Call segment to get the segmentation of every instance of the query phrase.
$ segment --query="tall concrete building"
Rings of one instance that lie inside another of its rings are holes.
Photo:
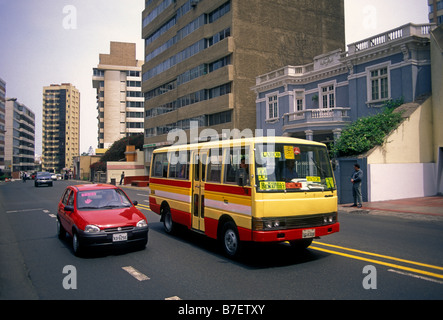
[[[176,128],[186,130],[197,122],[200,131],[206,128],[210,128],[221,134],[223,129],[256,129],[255,94],[249,89],[255,85],[255,77],[286,65],[297,65],[309,63],[316,56],[332,50],[345,48],[344,15],[344,0],[289,1],[281,0],[148,0],[142,15],[142,36],[145,41],[145,59],[142,88],[145,98],[145,155],[148,162],[154,148],[166,144],[168,132]]]
[[[110,47],[110,54],[99,54],[99,64],[93,70],[93,75],[92,79],[93,87],[97,90],[98,128],[98,148],[108,148],[116,141],[122,138],[129,136],[143,133],[144,121],[144,102],[143,95],[141,91],[141,67],[143,62],[136,59],[136,43],[111,42]]]
[[[20,178],[20,172],[34,170],[35,144],[35,113],[23,104],[18,102],[16,98],[6,98],[5,123],[5,127],[6,131],[5,136],[5,171],[10,173],[13,178]]]
[[[429,16],[429,21],[430,23],[434,23],[440,26],[443,22],[443,0],[428,0]]]
[[[76,87],[69,83],[63,83],[60,85],[56,84],[52,84],[43,88],[43,117],[42,156],[42,171],[60,172],[73,169],[73,158],[79,155],[80,151],[80,92]]]
[[[6,82],[2,79],[0,77],[0,176],[2,171],[6,168],[4,166],[5,164],[5,137],[6,129],[5,125],[6,103]]]

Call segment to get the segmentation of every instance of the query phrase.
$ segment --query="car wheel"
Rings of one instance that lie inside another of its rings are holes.
[[[76,232],[73,232],[72,240],[73,250],[75,255],[78,256],[82,253],[81,246],[80,240]]]
[[[237,257],[240,251],[240,241],[238,233],[237,228],[233,222],[229,221],[224,224],[221,235],[221,242],[222,248],[224,252],[228,257],[232,258]]]
[[[59,239],[65,239],[66,235],[66,232],[60,221],[58,215],[56,221],[57,230],[57,234]]]

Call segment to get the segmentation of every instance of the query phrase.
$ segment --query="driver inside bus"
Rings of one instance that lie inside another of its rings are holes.
[[[287,159],[283,171],[283,177],[286,182],[288,182],[295,178],[298,178],[298,175],[295,169],[295,160],[291,159]]]
[[[241,161],[239,167],[239,168],[236,172],[236,181],[238,185],[249,185],[249,167],[247,163],[246,165],[245,157],[243,156],[241,157]]]

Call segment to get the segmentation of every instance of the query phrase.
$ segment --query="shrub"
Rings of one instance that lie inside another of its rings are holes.
[[[385,104],[383,112],[373,116],[361,118],[354,122],[344,130],[339,138],[332,147],[332,153],[336,156],[354,156],[368,151],[374,147],[383,144],[387,135],[399,125],[402,119],[402,116],[400,112],[393,112],[397,107],[403,104],[403,100],[400,99],[395,101],[390,101]]]

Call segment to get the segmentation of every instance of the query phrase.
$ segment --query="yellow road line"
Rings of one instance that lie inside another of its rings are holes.
[[[366,258],[354,255],[344,253],[317,247],[311,245],[309,248],[312,249],[329,253],[342,256],[353,259],[360,260],[373,263],[390,267],[403,270],[426,275],[438,278],[443,279],[443,275],[418,269],[403,266],[391,263],[389,263],[373,259]]]
[[[335,245],[313,241],[313,244],[326,246],[344,250],[360,253],[386,259],[412,264],[420,266],[434,269],[441,270],[443,271],[443,267],[427,264],[409,260],[397,258],[390,256],[373,253],[355,249],[343,247]]]

